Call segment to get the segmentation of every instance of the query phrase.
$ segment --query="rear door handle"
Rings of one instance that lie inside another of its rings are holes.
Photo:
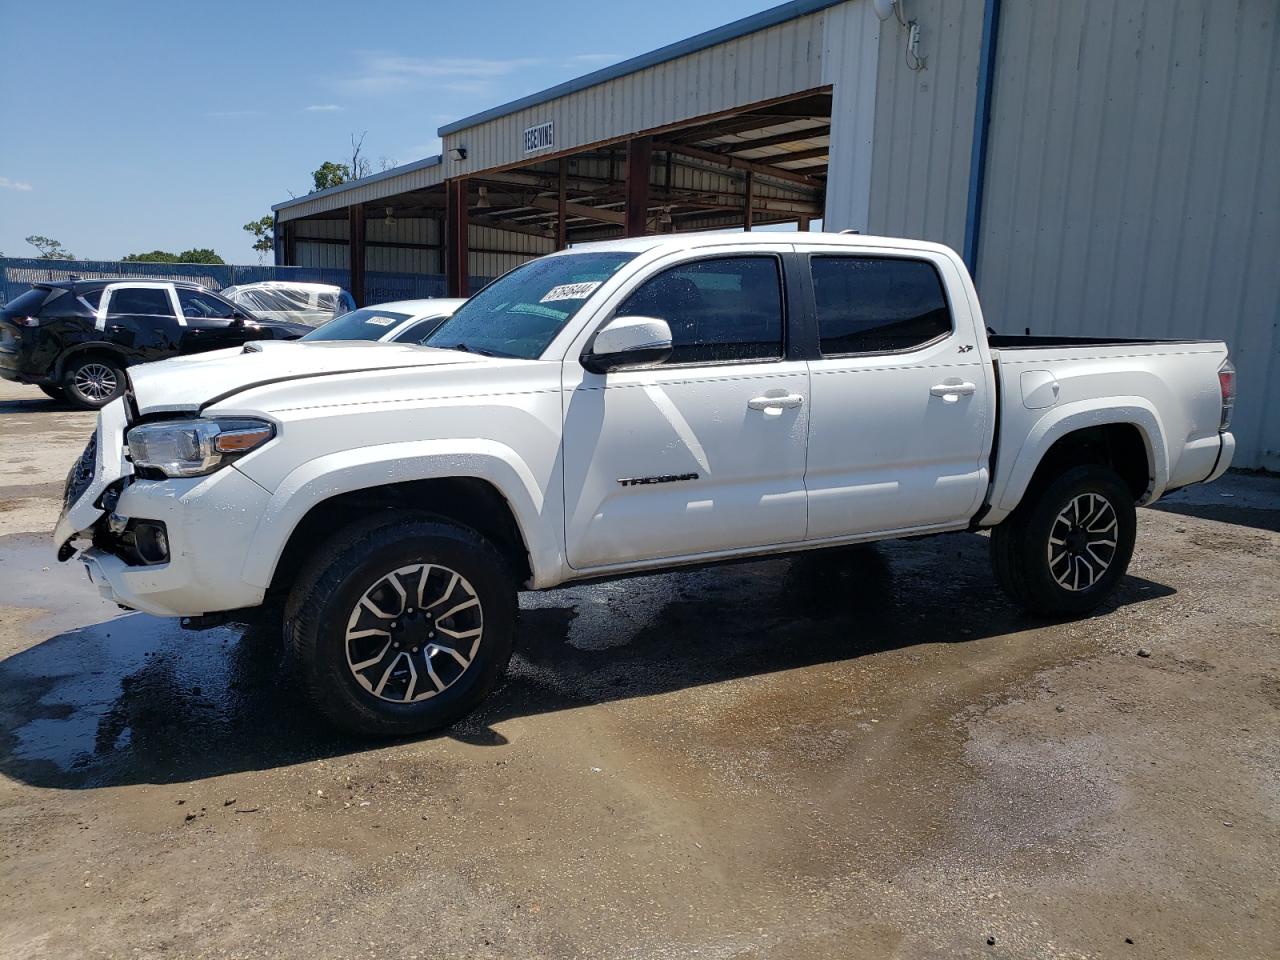
[[[755,410],[763,410],[793,408],[801,406],[804,400],[803,396],[796,394],[788,394],[779,396],[762,396],[753,398],[748,401],[748,408]]]
[[[956,380],[934,385],[930,389],[930,395],[941,398],[946,402],[953,403],[957,402],[960,396],[973,395],[976,391],[976,385],[971,382],[964,382]]]

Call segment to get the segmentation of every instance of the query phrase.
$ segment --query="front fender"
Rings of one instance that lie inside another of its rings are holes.
[[[1169,456],[1165,431],[1161,418],[1152,404],[1142,397],[1112,397],[1075,402],[1048,409],[1032,426],[1008,470],[997,469],[996,486],[990,499],[993,508],[983,520],[984,525],[999,521],[1015,509],[1026,491],[1037,468],[1054,443],[1063,437],[1078,430],[1112,424],[1127,424],[1136,427],[1143,438],[1153,481],[1141,502],[1151,502],[1162,493],[1169,477]]]
[[[507,499],[529,552],[534,587],[547,585],[558,579],[563,566],[563,545],[557,532],[563,529],[556,497],[547,497],[545,488],[523,460],[510,447],[485,439],[408,441],[346,450],[310,460],[291,471],[274,491],[258,523],[242,573],[244,581],[261,587],[269,586],[284,548],[297,525],[315,505],[341,494],[409,481],[451,478],[471,478],[489,482]]]

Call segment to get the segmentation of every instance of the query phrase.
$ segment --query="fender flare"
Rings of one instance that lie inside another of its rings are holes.
[[[1167,485],[1169,474],[1169,458],[1165,430],[1159,414],[1149,401],[1140,397],[1113,397],[1081,401],[1051,408],[1035,423],[1020,449],[1016,458],[1004,475],[1005,479],[991,494],[993,509],[983,521],[1001,519],[1016,508],[1027,489],[1036,470],[1054,443],[1069,434],[1087,428],[1116,424],[1134,426],[1142,436],[1152,477],[1152,484],[1140,502],[1146,503],[1156,499]]]
[[[109,354],[120,361],[123,368],[129,366],[129,359],[125,351],[121,349],[119,345],[106,341],[90,341],[82,343],[78,343],[64,350],[55,360],[52,373],[53,379],[60,382],[62,378],[68,363],[79,355],[88,352],[93,352]]]
[[[544,489],[527,464],[508,446],[484,439],[403,441],[336,452],[303,463],[286,476],[272,494],[255,529],[241,574],[245,582],[265,588],[270,585],[284,548],[300,522],[313,507],[338,495],[409,481],[433,479],[468,478],[489,482],[506,500],[528,550],[534,586],[552,582],[563,567],[563,546],[555,532],[562,522],[544,514],[544,508],[555,512],[555,497],[549,504]]]

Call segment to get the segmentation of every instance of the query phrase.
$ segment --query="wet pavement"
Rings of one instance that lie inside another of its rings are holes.
[[[54,563],[49,538],[63,476],[93,424],[22,388],[0,387],[0,876],[0,956],[830,957],[1271,957],[1280,933],[1280,480],[1236,474],[1141,513],[1136,558],[1114,601],[1096,618],[1058,625],[1024,618],[1001,597],[991,580],[984,536],[965,534],[523,595],[520,640],[509,678],[474,716],[435,737],[377,745],[341,737],[315,721],[292,687],[276,630],[222,628],[191,634],[170,621],[122,611],[96,596],[77,566]]]

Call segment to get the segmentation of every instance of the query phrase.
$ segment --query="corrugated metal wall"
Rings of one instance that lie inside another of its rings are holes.
[[[446,135],[442,146],[446,155],[454,147],[466,147],[469,156],[461,162],[445,160],[449,177],[524,161],[522,133],[524,129],[554,118],[556,151],[607,141],[632,132],[640,132],[754,103],[805,91],[822,85],[823,16],[815,13],[592,87]]]
[[[441,223],[433,218],[399,218],[389,226],[384,219],[372,218],[366,221],[366,270],[370,272],[401,273],[435,275],[443,274]],[[529,259],[553,251],[553,240],[503,231],[472,224],[469,229],[470,256],[469,271],[473,278],[495,278]],[[348,269],[348,222],[344,220],[308,220],[297,222],[296,256],[299,266]],[[436,249],[418,249],[377,245],[381,243],[407,243],[431,245]],[[316,242],[320,238],[342,242]]]
[[[295,244],[296,264],[300,266],[349,269],[348,250],[345,242],[348,235],[348,222],[344,220],[312,220],[297,222],[292,228],[297,231]],[[343,241],[343,243],[331,243],[313,242],[317,238]]]
[[[921,26],[920,54],[926,59],[926,70],[909,70],[905,54],[907,31],[892,17],[880,26],[869,222],[870,233],[932,240],[963,249],[969,168],[984,0],[909,0],[907,11]],[[831,179],[838,179],[834,164]]]
[[[474,278],[494,278],[526,261],[554,250],[553,240],[471,224],[468,231],[469,253],[469,273]]]
[[[1001,331],[1227,339],[1239,370],[1240,395],[1234,429],[1239,445],[1236,463],[1280,469],[1280,66],[1280,8],[1274,0],[1133,0],[1127,4],[1004,0],[1001,20],[977,283],[991,324]],[[907,203],[931,176],[891,187],[894,203]],[[938,231],[930,233],[956,245],[954,228]],[[929,19],[916,3],[911,13]]]
[[[870,221],[869,195],[872,177],[873,146],[876,130],[878,57],[882,30],[892,33],[897,24],[892,21],[882,25],[876,16],[871,3],[864,0],[832,7],[825,11],[822,64],[822,81],[833,86],[828,185],[823,230],[857,229],[867,233]]]

